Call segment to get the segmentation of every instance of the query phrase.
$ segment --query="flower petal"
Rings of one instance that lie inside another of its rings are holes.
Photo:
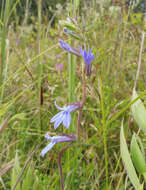
[[[51,141],[52,140],[52,136],[51,138],[47,132],[45,135],[45,137],[46,139]]]
[[[44,157],[44,156],[48,151],[52,149],[52,147],[57,143],[54,142],[49,143],[42,151],[41,150],[40,156]]]
[[[61,48],[70,53],[72,53],[76,55],[76,56],[80,56],[80,53],[75,49],[68,44],[62,40],[60,39],[59,41]]]
[[[65,118],[63,120],[63,124],[67,129],[70,125],[71,121],[71,116],[69,112],[66,112],[65,114]]]
[[[56,136],[52,137],[52,142],[58,143],[63,142],[68,142],[72,141],[72,138],[71,138],[67,136]]]
[[[56,103],[56,100],[54,103],[57,109],[63,111],[64,111],[64,108],[59,107]]]
[[[51,123],[54,122],[59,119],[63,116],[64,111],[62,111],[58,113],[54,116],[53,115],[53,119],[52,117],[50,121]]]
[[[71,112],[79,108],[79,105],[77,103],[76,105],[74,104],[71,105],[67,107],[67,112]]]
[[[55,131],[62,122],[65,116],[65,113],[61,115],[63,116],[61,117],[55,121],[54,126]]]

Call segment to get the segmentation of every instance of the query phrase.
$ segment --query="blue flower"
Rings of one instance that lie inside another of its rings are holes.
[[[68,44],[62,40],[60,38],[59,43],[62,49],[64,49],[64,50],[77,56],[81,56],[80,53]]]
[[[71,116],[70,112],[71,112],[79,108],[80,107],[80,103],[74,103],[68,106],[66,106],[66,105],[62,107],[62,108],[57,105],[55,101],[55,106],[62,112],[60,112],[53,117],[50,121],[51,123],[54,122],[55,122],[54,125],[55,130],[62,122],[63,124],[67,129],[70,125],[71,121]]]
[[[56,143],[67,142],[72,142],[76,140],[78,138],[76,136],[71,134],[71,135],[58,136],[50,137],[48,133],[45,135],[45,138],[50,141],[52,141],[41,151],[40,156],[44,157],[45,154],[52,149],[52,148]]]
[[[86,65],[85,70],[85,71],[87,75],[91,75],[91,63],[94,59],[94,54],[92,52],[92,48],[90,51],[88,46],[88,53],[86,50],[82,50],[81,47],[79,47],[80,53],[83,58]]]

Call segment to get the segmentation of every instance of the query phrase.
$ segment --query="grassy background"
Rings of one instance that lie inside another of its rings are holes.
[[[37,3],[37,10],[38,16],[33,16],[28,5],[24,16],[20,24],[16,9],[17,0],[15,4],[8,1],[1,15],[0,26],[0,45],[1,57],[0,61],[1,69],[1,85],[0,89],[1,95],[0,118],[1,122],[0,145],[0,189],[11,189],[14,170],[12,170],[13,166],[17,169],[19,177],[22,171],[21,179],[17,188],[20,189],[19,185],[26,180],[28,174],[28,170],[33,173],[31,184],[35,184],[39,185],[34,189],[44,190],[48,189],[53,190],[59,190],[59,172],[57,164],[58,152],[63,148],[63,144],[58,144],[47,154],[45,158],[40,158],[39,153],[45,145],[44,134],[49,131],[52,135],[56,134],[50,120],[57,112],[53,102],[56,101],[59,105],[63,105],[69,101],[69,92],[68,82],[69,74],[68,69],[69,67],[67,54],[59,47],[58,42],[59,38],[69,41],[69,37],[65,36],[63,32],[63,28],[59,23],[60,20],[66,20],[67,15],[70,14],[71,4],[67,2],[63,7],[60,4],[53,13],[56,20],[43,21],[44,16],[42,10],[41,0]],[[123,12],[112,10],[108,3],[102,2],[98,4],[95,0],[82,2],[82,10],[79,9],[78,24],[81,28],[85,27],[84,34],[87,43],[93,50],[95,57],[92,67],[92,74],[87,83],[87,95],[81,123],[82,129],[80,142],[73,144],[69,151],[69,162],[67,158],[67,154],[64,154],[62,161],[63,165],[65,188],[71,190],[77,189],[84,190],[106,189],[105,185],[106,183],[105,167],[103,126],[102,109],[99,96],[101,84],[100,79],[102,84],[104,111],[104,118],[106,122],[111,119],[113,115],[125,107],[131,96],[136,74],[141,41],[141,31],[144,30],[144,23],[142,13],[134,13],[123,8]],[[110,189],[123,190],[126,178],[122,162],[118,162],[120,156],[119,137],[121,122],[124,115],[125,121],[125,126],[128,130],[127,139],[130,139],[133,130],[138,131],[136,124],[131,118],[130,110],[127,110],[124,114],[112,121],[107,127],[108,170],[108,181],[113,183]],[[75,86],[74,95],[75,101],[80,101],[82,89],[81,76],[82,69],[81,64],[81,59],[76,59],[75,78]],[[138,80],[137,91],[142,92],[146,87],[146,56],[144,48],[142,58],[142,63],[140,76]],[[57,132],[68,132],[63,127],[59,127]],[[72,125],[72,131],[75,131],[77,123],[75,120]],[[58,70],[59,64],[63,64],[63,71]],[[77,47],[83,43],[78,40],[75,45]],[[15,15],[13,20],[9,23],[12,14]],[[130,189],[131,185],[129,181],[126,189]],[[33,185],[26,185],[27,190]],[[16,184],[17,176],[13,183]],[[52,21],[55,22],[51,28]],[[21,169],[27,164],[23,171]],[[35,149],[33,155],[30,154]],[[145,104],[145,97],[143,97],[144,102]],[[77,113],[74,116],[76,119]]]

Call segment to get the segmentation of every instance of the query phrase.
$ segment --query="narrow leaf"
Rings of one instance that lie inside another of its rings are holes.
[[[135,167],[140,174],[146,173],[146,164],[145,159],[141,151],[136,139],[136,136],[137,135],[133,134],[131,142],[130,150],[133,163]]]
[[[140,129],[144,131],[146,134],[146,110],[141,100],[139,98],[134,104],[133,103],[131,107],[132,115]],[[138,96],[135,90],[133,92],[132,100],[136,99]]]
[[[34,182],[34,177],[35,177],[33,173],[33,169],[30,167],[29,167],[26,174],[26,177],[24,178],[22,187],[24,187],[21,189],[26,190],[30,190],[28,189],[32,188],[33,180]]]
[[[128,175],[131,182],[135,188],[137,190],[143,190],[143,185],[141,185],[137,176],[135,169],[131,160],[131,159],[128,149],[124,135],[123,126],[123,121],[122,124],[120,134],[120,144],[121,156],[126,170]]]
[[[11,177],[11,188],[12,190],[14,186],[20,173],[21,168],[20,167],[18,156],[17,152],[16,152],[14,164]],[[20,183],[16,186],[15,190],[20,190]]]

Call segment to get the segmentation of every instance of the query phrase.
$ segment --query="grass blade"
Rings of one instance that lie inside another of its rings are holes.
[[[146,110],[141,100],[139,98],[134,104],[133,103],[131,107],[132,115],[133,117],[136,122],[141,130],[146,133]],[[135,90],[133,92],[132,100],[136,99],[138,96]]]
[[[130,180],[133,185],[134,186],[136,190],[143,190],[143,185],[141,185],[138,178],[134,167],[129,153],[125,138],[124,134],[123,125],[123,121],[122,124],[120,134],[120,144],[121,156],[125,167]]]

